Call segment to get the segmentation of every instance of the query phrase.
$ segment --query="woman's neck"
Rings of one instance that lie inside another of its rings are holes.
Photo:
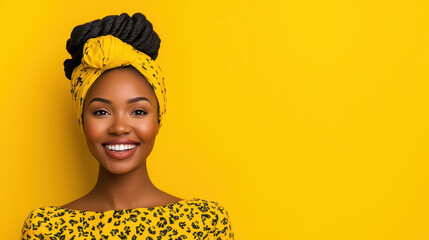
[[[144,206],[156,205],[159,198],[164,192],[157,188],[152,182],[149,177],[145,160],[145,163],[132,171],[125,174],[113,174],[108,171],[99,164],[99,173],[96,185],[94,187],[88,195],[98,206],[107,209],[126,209]]]

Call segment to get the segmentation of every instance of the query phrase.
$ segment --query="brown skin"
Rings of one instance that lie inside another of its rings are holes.
[[[182,200],[159,189],[151,182],[148,173],[146,161],[152,150],[159,130],[158,119],[158,105],[155,93],[150,85],[136,69],[128,68],[117,68],[106,71],[93,83],[87,94],[84,105],[84,129],[87,145],[90,151],[99,163],[99,173],[96,185],[88,194],[61,207],[80,210],[101,211],[147,207],[164,206]],[[121,138],[129,139],[140,143],[132,156],[126,159],[120,160],[110,157],[101,144],[107,141]],[[147,98],[150,102],[143,100],[129,104],[125,103],[129,99],[142,96]],[[110,100],[113,104],[97,101],[89,102],[96,97]]]

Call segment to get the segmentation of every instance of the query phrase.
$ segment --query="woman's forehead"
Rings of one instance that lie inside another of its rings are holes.
[[[151,86],[142,75],[136,74],[135,72],[125,69],[115,69],[103,73],[92,85],[88,91],[87,98],[95,97],[112,98],[112,100],[117,99],[125,99],[142,96],[151,99],[155,99],[156,95]]]

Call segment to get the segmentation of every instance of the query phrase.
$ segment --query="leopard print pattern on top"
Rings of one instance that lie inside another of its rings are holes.
[[[23,225],[21,239],[74,240],[88,239],[93,240],[112,239],[147,240],[159,240],[163,239],[174,240],[194,239],[201,240],[234,240],[234,234],[232,231],[228,213],[225,208],[216,202],[196,198],[191,199],[184,199],[168,205],[149,208],[140,208],[116,210],[111,210],[100,212],[95,211],[77,210],[56,206],[50,206],[38,208],[31,211],[28,215]]]

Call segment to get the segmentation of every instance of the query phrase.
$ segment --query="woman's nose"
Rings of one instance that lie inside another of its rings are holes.
[[[127,117],[126,114],[117,114],[113,117],[113,121],[111,125],[108,130],[109,135],[110,134],[121,135],[127,133],[129,133],[131,129],[126,117]]]

